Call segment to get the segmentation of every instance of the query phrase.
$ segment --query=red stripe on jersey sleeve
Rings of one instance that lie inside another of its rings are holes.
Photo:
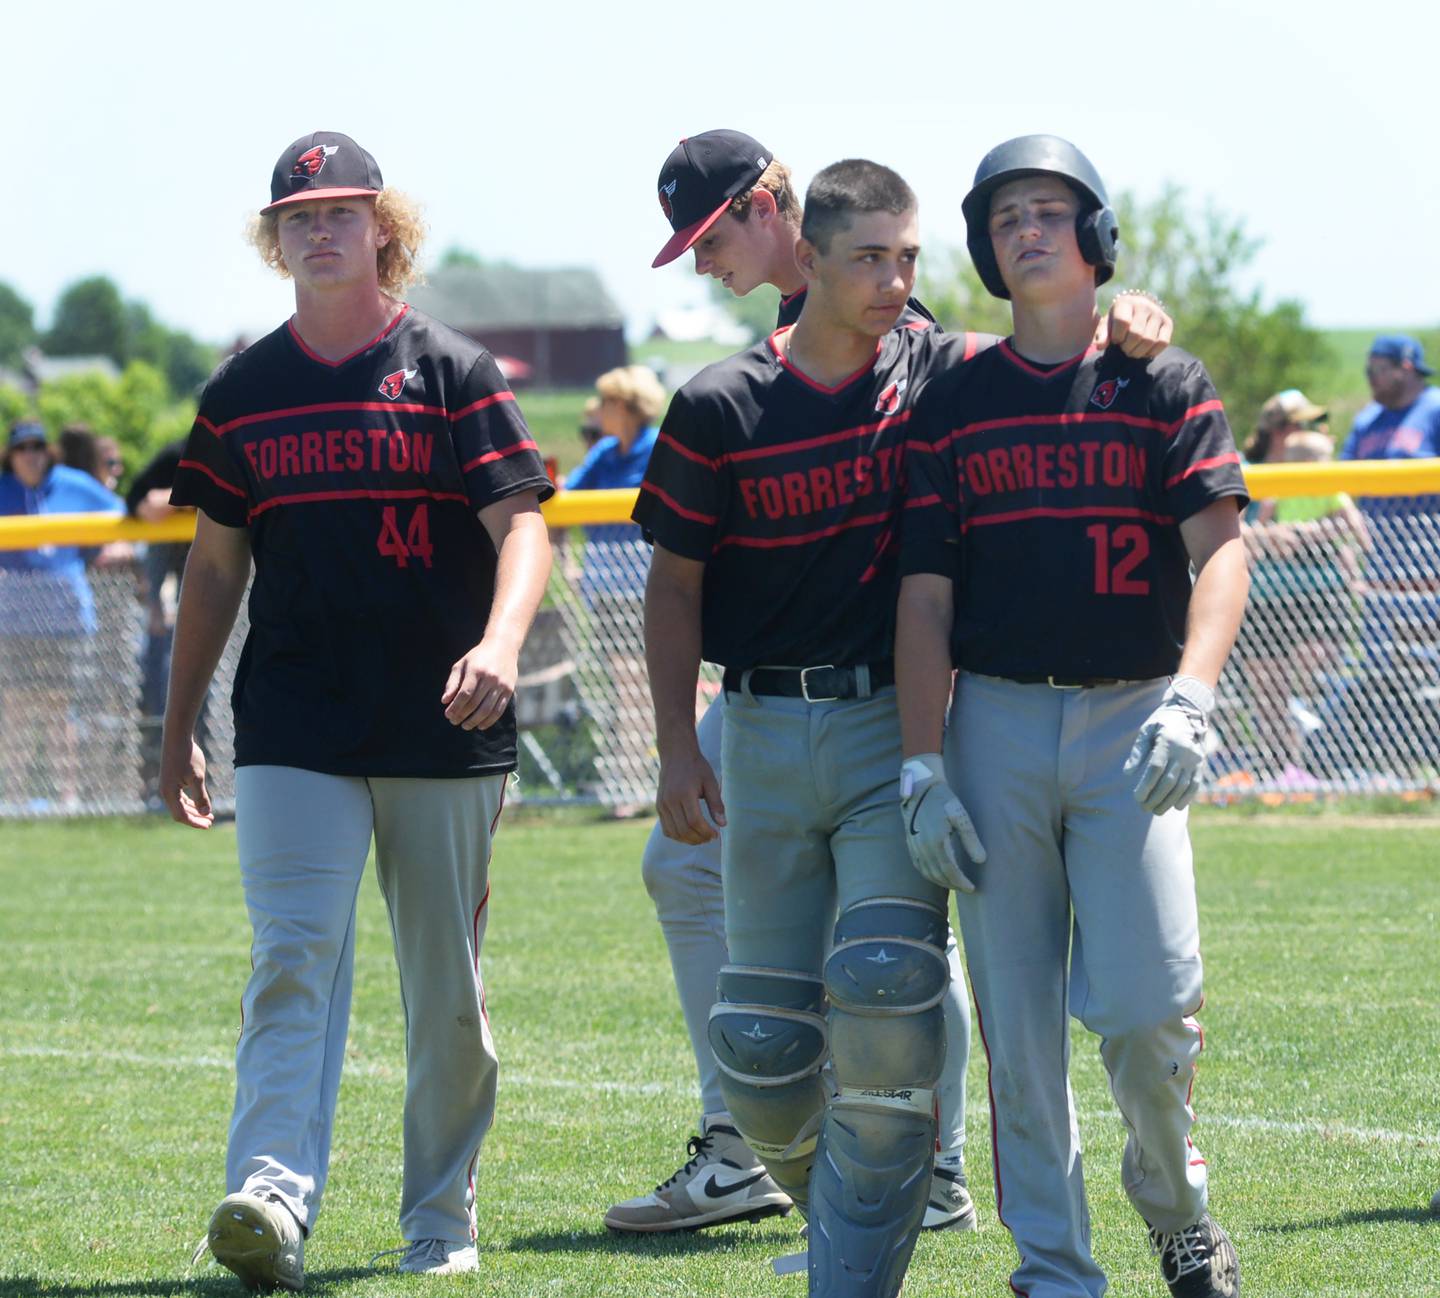
[[[200,462],[188,459],[182,459],[177,467],[198,471],[211,480],[216,486],[242,499],[247,499],[245,491],[224,480],[206,465]]]
[[[1162,525],[1172,525],[1176,522],[1173,516],[1127,506],[1075,506],[1071,507],[1038,507],[970,517],[962,524],[962,531],[974,527],[1003,524],[1044,518],[1048,519],[1082,517],[1134,518]]]
[[[476,401],[458,411],[448,415],[449,420],[453,423],[474,413],[497,403],[515,400],[514,393],[509,391],[496,393]]]
[[[661,488],[648,481],[643,481],[640,486],[640,490],[652,494],[662,501],[666,506],[681,517],[694,522],[712,526],[718,523],[718,518],[689,509],[682,505]]]
[[[675,451],[683,457],[714,472],[717,468],[716,461],[695,451],[663,431],[658,434],[658,441],[664,444]]]
[[[437,416],[444,416],[448,413],[441,407],[419,404],[392,402],[334,402],[265,411],[237,418],[214,428],[218,436],[250,424],[269,420],[315,414],[335,413],[344,411],[413,413]]]
[[[1217,397],[1198,404],[1186,410],[1184,414],[1177,420],[1165,427],[1167,437],[1173,437],[1186,422],[1201,415],[1213,413],[1223,413],[1224,408],[1222,400]]]
[[[438,491],[425,488],[387,490],[360,489],[296,493],[273,497],[252,508],[248,517],[253,518],[280,505],[363,499],[389,500],[426,499],[457,502],[468,505],[470,501],[464,494]]]
[[[1165,482],[1164,487],[1168,489],[1187,479],[1196,473],[1227,464],[1237,464],[1241,461],[1238,452],[1231,452],[1225,454],[1194,462],[1182,472],[1172,477]]]
[[[494,462],[525,451],[538,451],[537,445],[531,439],[523,439],[511,446],[505,448],[489,451],[479,456],[462,466],[462,473],[467,473],[481,465]]]
[[[859,517],[812,532],[792,536],[776,537],[752,537],[733,535],[722,538],[716,543],[716,550],[729,546],[765,549],[791,547],[821,540],[858,527],[872,526],[890,521],[892,515],[887,511]]]

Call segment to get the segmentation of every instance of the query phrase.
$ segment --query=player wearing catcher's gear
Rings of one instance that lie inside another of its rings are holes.
[[[213,823],[202,757],[191,738],[196,715],[255,563],[249,629],[235,685],[237,839],[253,934],[223,1199],[206,1235],[212,1254],[252,1286],[301,1288],[304,1239],[320,1211],[351,996],[356,897],[371,839],[394,934],[407,1035],[401,1270],[440,1273],[476,1269],[474,1167],[494,1110],[497,1068],[480,975],[491,844],[516,746],[512,700],[519,649],[544,589],[550,554],[538,503],[551,489],[513,398],[486,349],[399,302],[421,232],[406,199],[383,187],[376,162],[346,135],[314,133],[282,154],[255,239],[264,257],[295,280],[296,312],[288,323],[222,365],[206,387],[171,498],[201,511],[179,604],[162,758],[161,791],[175,820],[202,829]]]
[[[701,1132],[691,1143],[692,1159],[652,1192],[613,1206],[604,1219],[611,1229],[645,1231],[684,1229],[787,1212],[791,1201],[768,1176],[739,1175],[763,1169],[738,1135],[720,1092],[718,1072],[706,1032],[720,969],[727,963],[718,829],[709,825],[704,841],[676,842],[657,823],[646,845],[641,872],[662,925],[699,1076],[702,1107]],[[661,206],[674,232],[652,264],[664,266],[693,248],[696,272],[717,278],[739,297],[768,282],[782,293],[776,327],[792,326],[799,317],[807,286],[793,255],[800,234],[801,206],[791,186],[789,169],[758,141],[740,132],[719,129],[682,141],[666,160],[657,182]],[[974,1229],[977,1220],[963,1172],[965,1077],[969,1054],[969,1011],[953,937],[946,948],[955,977],[943,1001],[949,1047],[937,1098],[939,1129],[937,1162],[925,1219],[926,1229]],[[723,695],[709,707],[697,730],[702,753],[713,769],[719,769],[724,706]],[[897,324],[928,326],[934,317],[912,297]]]
[[[768,1177],[752,1184],[735,1172],[754,1165],[725,1108],[705,1027],[719,971],[726,961],[718,830],[672,841],[657,822],[646,846],[641,870],[665,934],[678,991],[699,1074],[703,1116],[700,1135],[691,1141],[692,1160],[650,1193],[611,1207],[604,1220],[615,1230],[677,1230],[773,1212],[788,1201]],[[758,141],[740,132],[719,129],[688,138],[674,149],[661,169],[657,192],[674,234],[653,261],[659,267],[692,250],[696,273],[717,279],[739,297],[767,283],[781,291],[777,327],[794,325],[805,300],[806,282],[794,256],[803,215],[786,166]],[[948,1053],[936,1096],[939,1121],[936,1164],[923,1228],[972,1230],[977,1220],[964,1173],[965,1080],[970,1038],[969,1006],[952,935],[946,945],[953,978],[943,1001]],[[1104,326],[1127,349],[1149,350],[1169,336],[1169,319],[1144,295],[1120,295]],[[697,730],[701,753],[712,769],[719,769],[724,696],[713,703]],[[923,325],[933,319],[921,302],[911,296],[896,325]],[[973,335],[965,345],[978,348],[994,340],[988,335]],[[740,1185],[731,1195],[719,1193],[725,1184]]]
[[[957,891],[957,904],[992,1083],[998,1211],[1021,1253],[1011,1286],[1033,1298],[1099,1298],[1107,1283],[1091,1254],[1075,1117],[1066,1078],[1068,1009],[1101,1037],[1101,1054],[1129,1133],[1123,1167],[1124,1189],[1148,1224],[1171,1293],[1189,1298],[1239,1293],[1238,1263],[1229,1240],[1208,1213],[1205,1163],[1191,1143],[1191,1089],[1200,1047],[1201,962],[1186,808],[1197,787],[1214,687],[1240,622],[1248,583],[1238,523],[1246,492],[1225,414],[1200,361],[1173,347],[1146,363],[1092,347],[1096,289],[1114,270],[1116,229],[1098,174],[1074,147],[1051,136],[1014,139],[986,155],[963,206],[972,256],[989,290],[1014,301],[1014,336],[928,385],[911,424],[896,663],[907,758],[901,780],[904,820],[918,870]]]
[[[944,891],[914,871],[893,822],[894,766],[900,754],[891,657],[894,534],[901,494],[900,435],[930,350],[929,329],[895,329],[913,283],[919,233],[913,195],[898,175],[873,163],[852,160],[825,169],[810,187],[797,255],[810,286],[800,321],[749,350],[707,369],[673,398],[634,515],[656,542],[647,595],[646,639],[662,766],[657,805],[666,834],[678,840],[709,836],[702,803],[721,821],[718,782],[697,747],[692,705],[701,656],[725,667],[726,708],[723,737],[725,926],[730,961],[720,974],[709,1030],[728,1112],[777,1183],[808,1215],[810,1292],[890,1297],[898,1291],[927,1205],[936,1126],[932,1094],[945,1055],[941,1003],[946,987]],[[839,1094],[832,1096],[821,1072],[828,1058]]]

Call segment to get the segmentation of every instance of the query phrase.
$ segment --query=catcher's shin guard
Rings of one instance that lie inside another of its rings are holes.
[[[777,1184],[804,1210],[819,1123],[828,1092],[820,1074],[827,1054],[827,1032],[824,1014],[824,984],[813,977],[785,970],[726,965],[717,979],[719,1000],[710,1011],[708,1036],[719,1067],[721,1092],[737,1128]]]
[[[945,913],[922,902],[883,897],[849,907],[837,920],[834,947],[824,969],[830,1004],[831,1058],[839,1093],[826,1108],[811,1184],[809,1259],[810,1294],[832,1298],[893,1298],[898,1293],[922,1223],[930,1187],[936,1126],[932,1090],[943,1069],[945,1045],[941,1004],[948,982]]]

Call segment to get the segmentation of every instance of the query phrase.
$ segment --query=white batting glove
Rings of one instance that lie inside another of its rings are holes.
[[[954,847],[953,836],[958,835],[966,855],[977,864],[985,862],[986,854],[965,808],[945,779],[942,757],[938,754],[925,754],[909,758],[903,763],[900,780],[901,810],[907,847],[916,870],[929,881],[943,888],[974,892],[975,886],[962,869]]]
[[[1205,739],[1215,694],[1209,686],[1190,676],[1174,677],[1160,704],[1141,727],[1123,770],[1127,773],[1140,772],[1133,796],[1142,807],[1156,815],[1188,806],[1203,783],[1205,757]]]

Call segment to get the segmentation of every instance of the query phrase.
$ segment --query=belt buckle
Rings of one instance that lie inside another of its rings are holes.
[[[1058,690],[1081,690],[1085,688],[1082,684],[1063,684],[1057,683],[1053,675],[1046,676],[1046,683],[1050,688]]]
[[[822,696],[812,695],[809,690],[808,677],[809,672],[828,671],[836,671],[836,667],[832,664],[807,667],[800,669],[800,678],[802,697],[808,702],[838,701],[841,696],[837,694]]]

